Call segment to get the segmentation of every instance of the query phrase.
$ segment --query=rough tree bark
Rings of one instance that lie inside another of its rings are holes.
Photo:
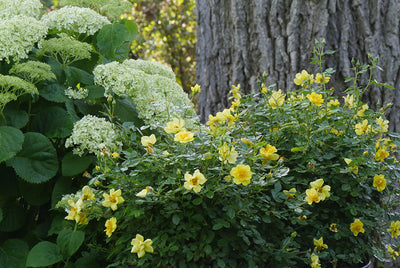
[[[378,64],[383,68],[383,72],[375,72],[375,78],[381,82],[386,82],[397,89],[391,90],[373,87],[366,94],[364,101],[375,107],[378,102],[382,105],[392,102],[393,106],[388,112],[387,117],[391,121],[390,130],[400,132],[400,68],[400,25],[400,1],[384,0],[196,0],[197,30],[197,80],[202,89],[198,102],[199,112],[203,122],[208,120],[208,114],[214,114],[229,105],[227,95],[232,85],[240,84],[245,93],[258,91],[257,80],[265,71],[268,75],[267,85],[276,84],[277,88],[286,91],[296,88],[293,82],[295,74],[303,69],[316,73],[316,67],[310,64],[315,40],[325,38],[326,48],[337,52],[325,58],[325,68],[332,67],[337,71],[328,86],[333,86],[338,93],[350,85],[344,85],[344,78],[353,76],[351,59],[359,60],[362,65],[368,63],[368,54],[380,57]]]

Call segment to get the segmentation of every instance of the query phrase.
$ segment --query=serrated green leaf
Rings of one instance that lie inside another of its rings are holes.
[[[39,184],[35,184],[29,183],[23,180],[19,180],[19,186],[20,192],[26,202],[34,206],[38,206],[42,205],[46,203],[50,200],[52,189],[52,185],[48,182]]]
[[[25,268],[26,259],[29,251],[29,247],[27,243],[25,241],[18,239],[9,239],[4,242],[1,246],[1,247],[6,254],[7,255],[7,259],[6,266],[3,267],[12,268]]]
[[[68,229],[63,229],[59,234],[57,238],[57,244],[61,250],[62,253],[69,257],[71,256],[77,251],[84,241],[85,233],[81,231],[75,231]]]
[[[86,90],[87,88],[89,92],[87,98],[88,99],[98,99],[104,97],[105,89],[102,87],[93,85],[91,86],[85,86]]]
[[[66,110],[60,107],[55,106],[46,107],[41,109],[38,114],[34,118],[32,123],[34,130],[41,133],[50,138],[63,138],[68,137],[71,133],[73,128],[73,124],[71,116],[67,112]]]
[[[70,152],[66,154],[62,160],[62,175],[65,176],[73,176],[84,172],[91,165],[89,164],[95,163],[96,159],[95,157],[89,156],[80,156],[76,155],[71,152]]]
[[[74,86],[78,84],[78,83],[89,84],[89,85],[94,83],[94,79],[92,75],[85,71],[76,67],[72,66],[66,66],[62,69],[64,69],[65,75],[69,85],[73,87]]]
[[[29,117],[26,111],[17,108],[10,105],[7,105],[3,112],[3,114],[5,117],[9,125],[19,129],[25,126],[29,120]]]
[[[60,254],[60,250],[56,244],[46,241],[42,241],[35,245],[30,251],[28,255],[26,265],[32,267],[38,267],[49,266],[57,263],[61,261],[62,261],[63,257],[61,253]]]
[[[64,92],[65,92],[66,88],[58,84],[49,84],[40,89],[39,88],[39,92],[40,96],[44,98],[49,101],[53,102],[62,103],[67,101],[68,99]]]
[[[41,183],[49,180],[56,175],[58,168],[58,163],[56,151],[51,142],[46,137],[39,133],[30,132],[26,133],[22,149],[16,156],[8,160],[8,164],[13,167],[18,176],[30,183]]]
[[[0,163],[15,156],[22,148],[22,147],[24,140],[24,136],[22,132],[18,129],[13,127],[5,126],[0,126]]]
[[[0,223],[0,231],[7,232],[11,232],[15,231],[19,229],[24,225],[26,217],[25,213],[26,215],[25,209],[20,206],[16,205],[12,205],[14,206],[3,207],[3,219]]]

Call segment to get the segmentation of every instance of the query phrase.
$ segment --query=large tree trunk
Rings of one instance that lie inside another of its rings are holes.
[[[267,85],[276,84],[277,88],[286,91],[296,88],[293,82],[295,74],[303,69],[313,72],[317,71],[316,67],[310,64],[315,40],[326,39],[326,49],[335,50],[335,54],[327,56],[324,67],[331,67],[337,70],[328,86],[334,87],[340,93],[350,85],[343,84],[344,78],[353,76],[351,59],[359,60],[362,65],[368,63],[368,54],[380,57],[378,65],[384,68],[382,72],[375,72],[375,77],[378,81],[386,82],[396,88],[395,90],[372,87],[366,94],[364,101],[375,107],[378,102],[382,105],[392,102],[393,106],[388,112],[387,117],[391,121],[390,130],[400,132],[400,120],[399,116],[400,102],[400,75],[399,70],[400,48],[399,17],[400,11],[400,1],[386,0],[196,0],[197,24],[197,80],[202,89],[198,103],[199,111],[203,122],[208,120],[208,114],[214,114],[229,105],[227,95],[232,85],[241,84],[241,89],[245,92],[258,91],[257,80],[264,72],[268,75]]]

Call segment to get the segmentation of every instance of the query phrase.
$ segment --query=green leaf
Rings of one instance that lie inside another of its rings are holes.
[[[67,137],[71,134],[73,127],[72,117],[68,114],[66,110],[60,107],[56,106],[51,106],[49,107],[42,108],[39,112],[35,117],[33,121],[33,126],[34,130],[41,133],[50,138],[63,138]]]
[[[9,239],[4,242],[1,247],[6,254],[7,255],[7,259],[6,266],[3,267],[12,268],[22,268],[26,267],[25,265],[27,256],[29,251],[29,247],[27,243],[25,241],[18,239]]]
[[[13,127],[5,126],[0,126],[0,163],[15,156],[22,148],[22,145],[24,141],[24,136],[22,132],[18,129]]]
[[[49,180],[56,175],[58,168],[58,163],[56,151],[51,142],[46,137],[39,133],[30,132],[25,134],[25,137],[22,149],[16,156],[8,160],[8,164],[13,167],[16,173],[23,179],[31,183],[41,183]]]
[[[66,154],[62,160],[62,175],[65,176],[73,176],[82,173],[87,170],[87,169],[90,165],[91,164],[96,162],[96,158],[91,156],[80,156],[76,155],[71,152],[70,152]]]
[[[100,53],[104,56],[110,59],[125,59],[128,55],[128,51],[123,50],[123,52],[119,51],[118,54],[118,58],[116,57],[116,53],[118,49],[122,48],[128,44],[135,39],[137,32],[137,26],[134,22],[127,20],[122,20],[118,23],[115,23],[106,25],[102,27],[98,34],[96,38],[96,43]]]
[[[34,206],[39,206],[44,204],[48,202],[51,198],[52,186],[53,185],[48,182],[39,184],[35,184],[29,183],[23,180],[19,180],[19,186],[20,192],[22,195],[25,201]]]
[[[69,85],[72,87],[76,86],[78,83],[89,84],[89,85],[94,83],[93,75],[92,75],[85,71],[81,69],[71,66],[65,66],[64,69],[65,75],[67,79]]]
[[[122,121],[125,122],[133,122],[137,128],[145,124],[144,123],[139,117],[139,115],[136,108],[136,104],[129,98],[122,98],[116,100],[116,104],[114,110],[114,115]]]
[[[294,152],[303,151],[307,149],[306,147],[293,147],[291,150],[291,152]]]
[[[9,125],[10,125],[19,129],[20,129],[26,125],[29,120],[29,117],[26,111],[10,105],[7,105],[3,112],[4,115]]]
[[[38,267],[49,266],[57,263],[61,261],[62,261],[63,257],[61,253],[60,254],[60,250],[56,244],[46,241],[42,241],[35,245],[30,251],[28,255],[26,265],[32,267]]]
[[[39,92],[40,96],[44,98],[49,101],[53,102],[62,103],[67,101],[68,99],[64,92],[65,92],[66,88],[58,84],[49,84],[40,89]]]
[[[351,190],[351,186],[348,184],[343,184],[341,187],[343,191],[350,191]]]
[[[26,218],[26,213],[24,208],[18,205],[13,205],[11,206],[3,207],[3,219],[0,223],[0,231],[7,232],[13,232],[19,229],[24,225]]]
[[[0,223],[3,219],[3,213],[1,207],[0,210]]]
[[[82,244],[84,240],[85,234],[83,231],[75,231],[68,229],[63,229],[59,234],[57,238],[57,244],[61,250],[62,253],[69,257],[73,255],[79,248]]]
[[[172,221],[175,225],[178,225],[180,221],[180,217],[179,216],[175,214],[174,216],[173,214]]]
[[[89,91],[87,99],[97,99],[102,98],[104,97],[105,89],[102,87],[93,85],[91,86],[85,86],[85,88]]]
[[[202,203],[203,199],[202,201],[202,197],[201,199],[200,197],[195,199],[191,202],[195,205],[198,205]]]

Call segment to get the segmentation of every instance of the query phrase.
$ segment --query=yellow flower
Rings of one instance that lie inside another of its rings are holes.
[[[346,158],[344,158],[344,162],[345,160],[346,164],[350,166],[350,168],[349,166],[350,170],[354,170],[353,171],[354,174],[358,174],[358,166],[356,165],[350,165],[352,161],[352,159]]]
[[[364,104],[364,106],[363,104],[357,112],[357,116],[361,117],[364,116],[364,113],[367,109],[368,111],[369,106],[366,104]]]
[[[242,184],[245,186],[249,184],[252,176],[252,172],[250,166],[241,164],[240,164],[230,170],[230,174],[233,178],[233,182],[236,184]]]
[[[363,227],[363,223],[358,219],[354,219],[356,220],[350,225],[350,230],[353,232],[354,236],[358,236],[359,233],[364,233],[365,231]]]
[[[325,74],[323,74],[317,73],[316,75],[315,82],[321,84],[328,83],[330,81],[330,77],[329,76],[325,76]]]
[[[396,251],[392,249],[392,248],[389,244],[387,247],[388,252],[395,261],[399,255],[399,252]]]
[[[184,129],[185,130],[183,130],[176,134],[175,135],[174,141],[176,141],[184,144],[190,142],[194,140],[194,135],[193,133],[188,131]]]
[[[392,227],[386,230],[391,233],[391,237],[393,238],[397,238],[400,234],[400,221],[395,221],[397,222],[392,221],[390,227]]]
[[[138,197],[145,197],[149,191],[149,190],[153,188],[149,186],[146,186],[146,188],[142,190],[138,193],[135,195]]]
[[[366,119],[361,123],[356,124],[355,128],[355,132],[357,135],[361,135],[365,133],[369,133],[371,130],[371,125],[368,125],[368,120]]]
[[[332,232],[338,232],[337,228],[337,224],[336,223],[332,223],[331,225],[330,223],[329,230]]]
[[[288,190],[283,190],[283,193],[286,195],[288,195],[288,200],[293,199],[295,196],[297,192],[296,188],[292,188]]]
[[[253,141],[252,143],[249,139],[243,138],[241,138],[241,142],[245,144],[250,147],[253,146]]]
[[[327,107],[331,107],[334,106],[335,107],[340,105],[340,103],[336,98],[335,100],[331,100],[327,103]]]
[[[232,146],[231,150],[228,145],[224,142],[223,146],[218,149],[219,155],[219,160],[223,162],[225,165],[228,161],[228,163],[232,164],[236,163],[238,155],[238,154],[234,147]]]
[[[301,73],[297,73],[295,77],[294,82],[297,85],[304,86],[306,84],[310,84],[310,85],[314,83],[313,75],[311,75],[305,70],[304,69]]]
[[[275,108],[276,110],[277,106],[282,106],[285,100],[285,98],[286,94],[282,94],[282,92],[280,88],[278,91],[272,91],[272,94],[268,101],[270,105],[274,110]]]
[[[309,205],[311,205],[313,202],[318,203],[321,201],[320,196],[315,188],[311,188],[306,190],[306,200]]]
[[[311,256],[311,268],[321,268],[321,265],[319,263],[319,259],[318,255],[317,255],[313,253]]]
[[[184,176],[185,181],[184,186],[184,188],[188,190],[192,190],[197,193],[200,192],[201,188],[202,188],[201,185],[205,183],[207,180],[201,172],[197,169],[194,173],[193,175],[186,173]]]
[[[191,87],[192,94],[194,95],[198,94],[201,90],[201,89],[200,85],[197,84],[193,87]]]
[[[77,222],[75,223],[80,223],[81,221],[82,214],[81,213],[84,206],[83,200],[81,199],[79,199],[76,203],[72,200],[71,199],[67,201],[70,206],[69,210],[67,210],[68,214],[65,218],[65,219],[70,220],[74,220]]]
[[[183,130],[185,123],[186,122],[182,119],[180,119],[174,118],[172,121],[168,122],[164,130],[167,133],[177,133]]]
[[[330,197],[330,191],[331,187],[328,185],[323,186],[324,182],[324,180],[322,179],[318,179],[310,183],[310,186],[316,190],[318,194],[321,201],[326,200],[324,199]]]
[[[330,133],[332,133],[336,135],[337,136],[339,136],[344,133],[343,132],[342,130],[340,131],[337,130],[333,128],[330,130]]]
[[[112,153],[112,157],[115,159],[119,157],[119,154],[117,152],[113,152],[115,153]]]
[[[346,107],[347,106],[351,109],[355,107],[354,101],[354,97],[353,95],[349,95],[349,94],[343,97]]]
[[[110,237],[112,234],[116,229],[117,225],[116,223],[117,221],[115,217],[111,217],[113,218],[108,219],[105,224],[106,229],[103,231],[105,231],[107,236]]]
[[[381,117],[380,117],[376,119],[376,123],[379,127],[378,131],[384,133],[388,132],[388,127],[389,121],[387,120],[385,120]]]
[[[377,191],[383,191],[385,188],[387,183],[385,179],[383,174],[379,174],[381,175],[376,175],[374,176],[373,187],[376,187],[377,189]]]
[[[312,94],[307,94],[306,96],[309,101],[315,105],[319,107],[320,106],[321,106],[324,101],[322,97],[322,94],[318,94],[314,92],[310,93]]]
[[[279,155],[275,153],[278,151],[277,150],[276,147],[269,144],[264,148],[261,148],[259,151],[260,155],[262,156],[264,160],[274,160],[274,161],[279,159]]]
[[[233,98],[238,99],[236,100],[241,99],[241,96],[239,91],[240,89],[240,84],[239,84],[236,86],[232,85],[232,87],[233,89],[229,92],[232,93]]]
[[[383,147],[379,148],[374,157],[375,160],[378,161],[383,162],[385,158],[387,158],[389,156],[389,152],[387,151],[387,147],[385,146],[381,146]]]
[[[109,194],[104,193],[103,196],[105,200],[101,202],[104,207],[111,207],[111,208],[114,212],[117,208],[117,205],[123,203],[124,201],[124,200],[121,196],[121,191],[119,188],[116,192],[115,189],[111,189]]]
[[[314,238],[313,241],[315,246],[314,251],[318,251],[318,252],[323,250],[329,247],[323,242],[323,237],[319,238],[321,239],[318,239],[318,240]]]
[[[146,252],[151,253],[153,253],[153,249],[152,244],[153,243],[151,239],[146,239],[144,242],[144,238],[142,235],[138,234],[137,233],[136,238],[132,239],[131,244],[133,246],[131,250],[131,253],[137,253],[139,259],[140,258],[144,256]]]
[[[151,136],[143,136],[141,137],[141,141],[142,145],[146,147],[150,147],[154,145],[156,142],[156,138],[154,134],[149,135]]]
[[[95,200],[95,196],[92,191],[90,187],[86,185],[82,189],[82,195],[81,197],[82,201],[91,200]]]

